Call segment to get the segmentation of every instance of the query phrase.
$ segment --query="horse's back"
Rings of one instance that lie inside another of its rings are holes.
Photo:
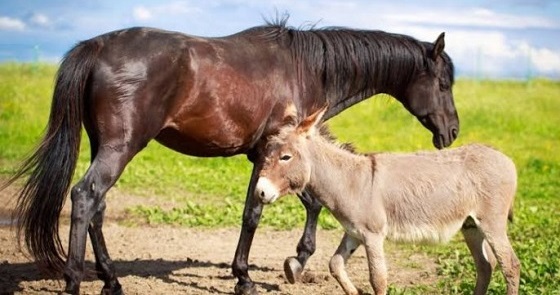
[[[178,152],[196,156],[227,156],[247,152],[265,132],[269,132],[273,125],[280,121],[288,104],[287,98],[297,98],[297,90],[287,53],[270,39],[264,38],[262,32],[249,30],[229,36],[217,38],[205,38],[151,28],[137,27],[107,33],[83,42],[95,45],[96,63],[91,74],[87,104],[84,109],[87,114],[86,130],[94,141],[121,144],[123,135],[135,141],[129,143],[135,146],[141,146],[153,139]],[[84,46],[73,49],[82,51]]]

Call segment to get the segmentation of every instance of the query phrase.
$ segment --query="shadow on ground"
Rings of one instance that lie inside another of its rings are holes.
[[[215,263],[208,261],[201,261],[188,258],[186,261],[167,261],[162,259],[152,260],[114,261],[118,277],[134,276],[143,277],[150,277],[158,279],[166,283],[173,284],[184,285],[204,292],[228,294],[214,288],[205,286],[200,286],[194,281],[187,278],[197,276],[195,271],[184,273],[174,274],[175,271],[183,269],[212,268],[230,269],[230,265],[226,263]],[[40,271],[36,264],[31,262],[25,263],[15,263],[11,264],[4,261],[0,265],[0,295],[11,294],[22,291],[20,284],[22,282],[37,281],[47,279],[60,281],[60,287],[55,290],[42,290],[46,292],[58,292],[64,289],[64,284],[62,276],[50,275]],[[95,266],[92,262],[86,262],[86,269],[89,270],[84,279],[85,282],[98,280],[94,270]],[[261,288],[269,291],[278,290],[278,285],[254,282]],[[251,269],[265,272],[276,271],[270,268],[251,265]],[[231,274],[226,276],[217,276],[212,279],[221,280],[234,281],[234,277]],[[177,280],[176,277],[185,277],[185,280]]]

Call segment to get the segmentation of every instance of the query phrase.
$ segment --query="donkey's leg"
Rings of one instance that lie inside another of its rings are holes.
[[[238,281],[235,287],[235,294],[253,295],[258,293],[255,286],[248,273],[248,256],[254,235],[262,214],[263,204],[254,197],[255,186],[258,178],[257,169],[253,168],[248,188],[243,215],[242,227],[237,247],[232,265],[232,270],[233,274],[238,280]]]
[[[308,192],[305,191],[297,195],[306,208],[307,217],[303,235],[302,235],[297,246],[297,257],[288,257],[284,263],[284,269],[287,280],[293,284],[301,279],[301,274],[309,257],[316,251],[316,232],[319,214],[320,214],[322,207],[321,203]]]
[[[364,243],[366,251],[367,257],[370,276],[370,282],[375,294],[378,295],[382,295],[387,293],[387,270],[383,250],[384,236],[376,233],[366,234]]]
[[[492,270],[495,270],[497,264],[497,260],[494,254],[492,247],[489,245],[487,240],[485,239],[483,243],[485,257],[490,264],[492,268]]]
[[[332,276],[338,281],[340,285],[343,289],[346,294],[356,295],[360,293],[353,284],[349,278],[345,268],[345,265],[348,259],[361,244],[359,240],[345,233],[342,239],[340,244],[335,253],[332,257],[329,264],[329,268]]]
[[[64,272],[64,276],[67,284],[65,292],[73,294],[79,294],[79,286],[83,278],[84,270],[84,260],[87,230],[90,223],[102,204],[103,198],[108,189],[114,184],[122,172],[125,166],[139,149],[132,151],[128,148],[115,149],[113,146],[106,149],[101,149],[87,171],[83,178],[71,190],[72,208],[68,258]]]
[[[475,264],[477,273],[476,282],[474,293],[476,295],[481,295],[486,294],[496,262],[496,260],[492,250],[489,246],[485,239],[484,235],[477,226],[464,228],[461,230],[466,243],[473,257]]]
[[[507,284],[507,295],[514,295],[518,294],[520,275],[520,263],[512,247],[507,234],[507,220],[502,223],[491,224],[481,223],[479,226],[485,235],[487,241],[492,249],[501,268]]]
[[[104,284],[101,294],[122,294],[122,289],[120,284],[118,281],[113,263],[109,256],[102,231],[103,220],[106,204],[103,196],[103,199],[98,207],[98,209],[94,215],[88,229],[94,251],[96,262],[96,269],[98,278],[102,280]]]

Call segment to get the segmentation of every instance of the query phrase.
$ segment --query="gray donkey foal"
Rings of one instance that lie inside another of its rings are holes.
[[[384,239],[414,242],[423,241],[446,242],[460,229],[476,264],[477,278],[474,294],[485,294],[496,262],[500,265],[507,283],[507,295],[518,294],[520,264],[507,237],[507,222],[511,215],[517,181],[516,170],[513,162],[506,156],[492,148],[476,144],[440,151],[405,154],[385,153],[358,155],[342,148],[318,133],[318,125],[324,112],[324,108],[307,118],[297,126],[286,126],[277,136],[272,137],[262,153],[259,176],[254,195],[264,203],[272,203],[278,198],[287,194],[301,192],[306,187],[326,206],[342,225],[346,232],[329,265],[331,273],[347,294],[360,294],[349,279],[345,267],[346,261],[359,245],[365,244],[370,274],[370,282],[376,294],[387,294],[387,273],[383,250]]]

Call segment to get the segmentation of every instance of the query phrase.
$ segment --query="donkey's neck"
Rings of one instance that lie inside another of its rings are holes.
[[[352,197],[363,193],[369,186],[372,182],[373,174],[373,168],[372,161],[368,156],[354,154],[322,139],[310,139],[309,148],[312,170],[309,184],[307,186],[311,193],[319,199],[322,204],[334,213],[340,205]]]

